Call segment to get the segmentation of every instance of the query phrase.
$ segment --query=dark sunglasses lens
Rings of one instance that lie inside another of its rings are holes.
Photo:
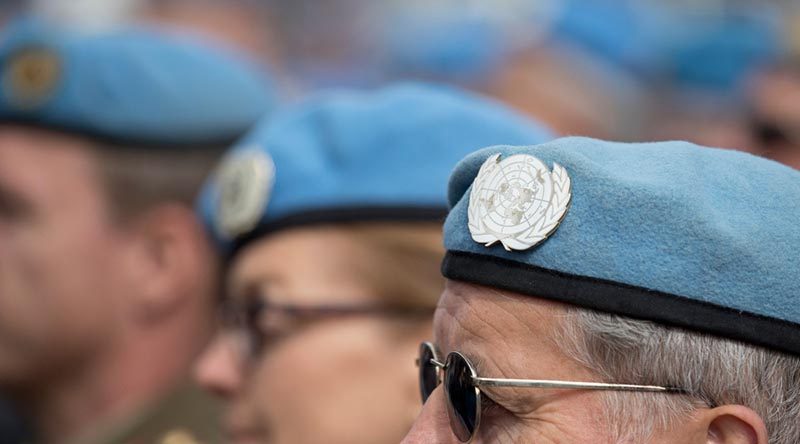
[[[447,409],[452,431],[461,442],[468,442],[474,434],[477,426],[479,406],[479,394],[473,383],[471,370],[464,357],[456,353],[451,353],[446,364],[445,385],[445,390],[447,398]]]
[[[425,403],[430,395],[436,388],[438,384],[438,368],[431,361],[434,357],[433,349],[427,344],[422,344],[420,347],[419,360],[419,381],[421,396],[423,404]]]

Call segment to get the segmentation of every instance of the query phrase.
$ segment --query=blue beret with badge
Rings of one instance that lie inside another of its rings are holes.
[[[409,83],[389,87],[372,92],[332,92],[320,95],[278,113],[241,140],[226,157],[203,191],[199,204],[199,210],[224,253],[231,255],[252,240],[279,229],[303,224],[377,220],[392,221],[434,221],[443,219],[447,211],[446,186],[449,173],[460,158],[483,145],[497,143],[539,143],[552,138],[549,131],[495,102],[453,88]]]
[[[444,230],[446,253],[442,273],[450,279],[479,284],[625,316],[716,335],[798,355],[800,350],[800,172],[772,161],[739,152],[701,147],[683,142],[632,144],[614,143],[584,138],[564,138],[533,146],[495,146],[475,152],[459,163],[449,183],[450,212]]]
[[[34,19],[20,19],[10,24],[0,38],[0,121],[18,122],[129,143],[167,145],[230,144],[275,106],[276,100],[265,72],[244,57],[214,44],[183,36],[163,34],[153,29],[131,29],[99,34],[88,34],[58,28]]]

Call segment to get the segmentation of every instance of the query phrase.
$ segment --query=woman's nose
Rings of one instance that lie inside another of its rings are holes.
[[[243,377],[243,366],[233,346],[223,333],[218,333],[215,339],[211,342],[195,364],[194,373],[195,380],[203,387],[209,391],[223,398],[228,399],[234,396],[241,390]]]
[[[445,444],[458,443],[450,428],[449,421],[446,410],[445,399],[441,384],[430,396],[423,407],[422,411],[414,423],[411,429],[400,444]]]

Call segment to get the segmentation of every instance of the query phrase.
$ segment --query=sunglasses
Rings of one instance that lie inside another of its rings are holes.
[[[419,386],[423,405],[439,384],[443,382],[449,421],[453,433],[462,443],[468,443],[473,439],[480,425],[482,396],[481,387],[503,387],[594,390],[675,393],[686,393],[685,390],[660,386],[547,380],[506,379],[479,377],[473,365],[467,357],[456,351],[449,353],[444,361],[440,360],[434,344],[424,341],[420,346],[417,364],[419,371]]]

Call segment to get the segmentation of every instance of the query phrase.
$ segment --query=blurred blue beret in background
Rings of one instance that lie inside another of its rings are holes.
[[[559,2],[551,0],[532,2],[523,2],[512,0],[499,0],[495,2],[441,0],[436,2],[403,2],[390,7],[391,15],[379,29],[383,32],[380,38],[384,42],[388,69],[395,75],[403,75],[415,78],[445,80],[472,87],[485,85],[514,58],[538,45],[549,32],[554,18],[560,10]]]
[[[743,6],[730,6],[722,11],[703,11],[702,7],[686,8],[664,2],[641,0],[599,0],[591,2],[576,0],[564,0],[559,14],[555,17],[551,38],[566,43],[583,51],[588,55],[625,70],[646,80],[667,81],[679,87],[722,93],[736,92],[750,73],[763,65],[777,60],[785,49],[781,39],[779,10],[773,5]]]
[[[550,39],[573,46],[590,56],[637,75],[646,77],[651,76],[662,67],[664,52],[661,22],[667,17],[665,9],[651,2],[638,2],[634,0],[600,0],[589,2],[577,0],[564,0],[554,19]]]
[[[800,228],[800,172],[769,160],[739,152],[701,147],[683,142],[624,144],[581,138],[565,138],[534,146],[486,148],[465,158],[454,171],[448,188],[452,210],[443,229],[447,254],[442,270],[447,278],[486,285],[593,309],[719,335],[800,355]]]
[[[479,147],[496,143],[538,143],[552,138],[549,131],[495,102],[451,88],[419,84],[403,84],[371,92],[332,92],[315,97],[277,114],[244,138],[229,154],[205,188],[199,205],[202,216],[219,242],[221,250],[235,250],[252,240],[283,227],[310,223],[379,220],[397,221],[420,220],[442,220],[447,210],[446,186],[449,173],[460,158]]]
[[[749,9],[742,9],[714,19],[685,21],[684,25],[693,31],[684,38],[673,42],[669,68],[679,87],[706,90],[714,92],[729,93],[739,90],[751,74],[764,66],[777,62],[787,49],[782,39],[779,12],[767,6],[760,5]]]
[[[276,106],[276,98],[270,86],[267,74],[245,58],[210,42],[183,36],[162,34],[154,29],[130,29],[100,34],[87,34],[61,29],[34,19],[25,18],[10,24],[0,38],[0,120],[20,122],[132,143],[171,145],[231,143]]]
[[[503,63],[508,56],[507,52],[510,48],[506,37],[494,23],[475,17],[460,17],[459,19],[434,21],[407,19],[403,22],[390,28],[386,37],[390,70],[394,73],[432,79],[444,79],[467,84],[479,83],[495,69]]]

